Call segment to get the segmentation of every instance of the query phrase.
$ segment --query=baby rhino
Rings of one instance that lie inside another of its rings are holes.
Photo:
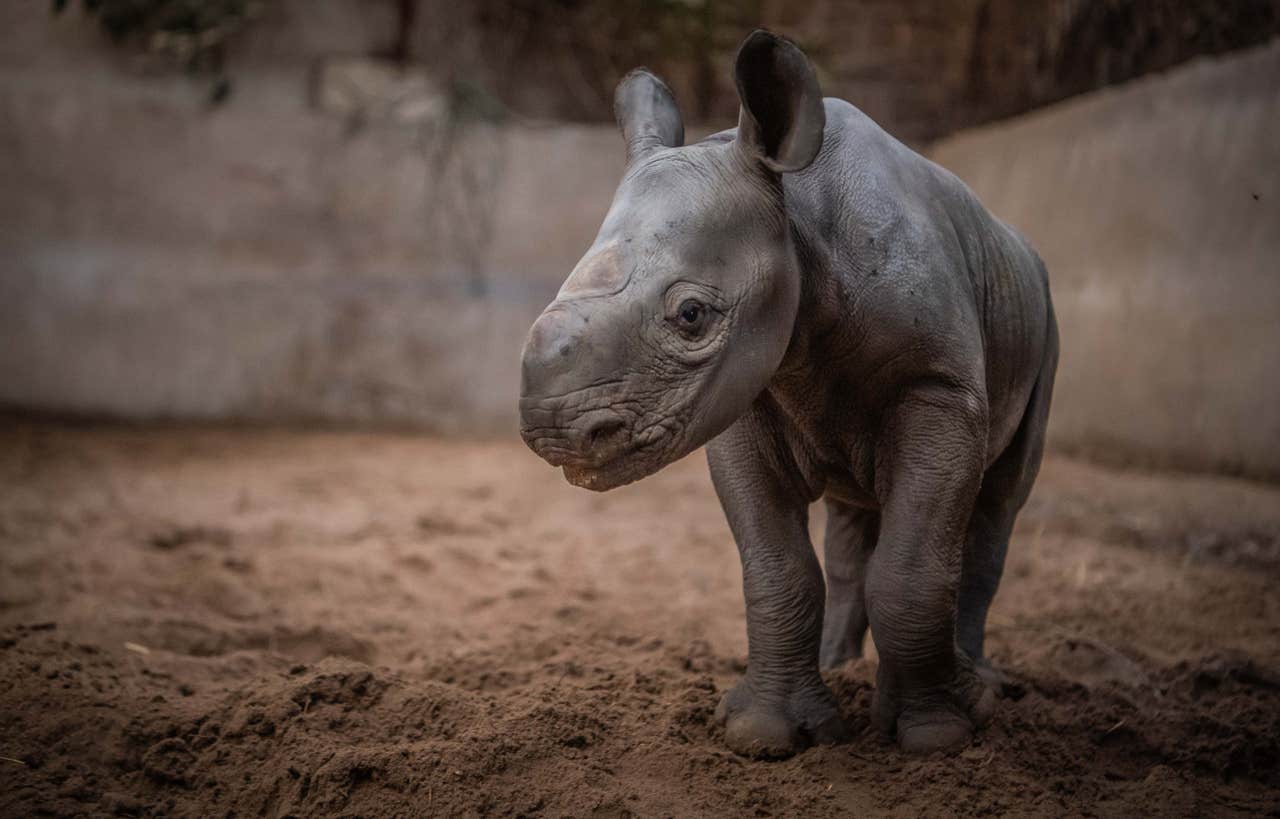
[[[684,147],[681,115],[667,86],[645,70],[632,71],[617,88],[614,110],[626,144],[627,168],[597,238],[529,332],[523,355],[521,434],[530,447],[577,485],[601,492],[648,476],[705,443],[712,479],[742,558],[749,654],[746,676],[721,700],[717,714],[732,750],[773,758],[846,737],[847,729],[819,671],[860,655],[868,626],[880,656],[872,721],[906,750],[924,752],[963,744],[993,713],[995,679],[983,655],[984,623],[1002,571],[1011,530],[1039,468],[1058,352],[1057,333],[1044,265],[1022,237],[988,213],[958,178],[900,144],[848,102],[822,98],[812,66],[793,42],[759,30],[742,43],[733,69],[741,106],[737,128]],[[825,580],[808,536],[808,506],[821,497],[826,501]]]

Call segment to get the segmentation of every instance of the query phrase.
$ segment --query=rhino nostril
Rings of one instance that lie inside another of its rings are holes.
[[[625,426],[620,419],[604,419],[592,425],[587,434],[587,440],[589,447],[594,448],[606,444],[620,436]]]

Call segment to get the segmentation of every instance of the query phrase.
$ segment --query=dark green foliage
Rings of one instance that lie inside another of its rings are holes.
[[[222,53],[227,39],[260,13],[264,0],[80,0],[85,14],[96,18],[103,29],[115,43],[139,47],[147,52],[168,57],[188,69],[221,72]],[[69,0],[53,0],[53,14],[61,14],[72,4]]]
[[[139,49],[145,53],[195,73],[213,74],[214,80],[209,93],[209,104],[219,105],[231,95],[232,82],[224,73],[225,49],[228,39],[259,15],[266,0],[80,0],[84,14],[95,17],[114,43]],[[71,4],[70,0],[52,0],[52,10],[55,15],[63,13]]]

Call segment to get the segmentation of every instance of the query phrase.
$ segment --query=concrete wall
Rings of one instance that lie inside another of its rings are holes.
[[[142,74],[73,16],[51,24],[45,6],[0,7],[0,403],[60,411],[146,418],[215,418],[405,422],[442,430],[510,428],[518,380],[518,351],[528,326],[593,236],[621,171],[622,146],[613,127],[464,127],[452,148],[443,150],[441,122],[341,115],[314,106],[315,59],[263,57],[247,64],[228,103],[210,107],[207,79]],[[480,247],[466,229],[486,201],[492,203],[492,239]],[[373,35],[352,25],[350,40],[322,43],[325,53],[358,52]]]
[[[444,431],[507,432],[513,429],[518,350],[527,327],[594,234],[621,170],[621,146],[611,126],[467,126],[453,148],[443,152],[438,120],[336,110],[315,93],[318,62],[326,55],[360,55],[386,37],[385,26],[328,25],[289,47],[270,45],[282,29],[266,27],[237,70],[235,92],[226,104],[211,108],[203,80],[142,73],[72,17],[51,24],[42,5],[0,5],[0,405],[125,417],[408,423]],[[1054,445],[1112,458],[1280,477],[1280,277],[1279,100],[1280,44],[1257,52],[1206,62],[946,141],[933,154],[971,183],[993,210],[1029,234],[1049,263],[1065,342],[1051,435]],[[487,202],[492,223],[489,238],[463,229]]]
[[[1101,457],[1280,478],[1280,83],[1280,41],[1269,46],[1216,61],[1203,60],[1172,72],[1085,97],[1019,119],[959,135],[933,147],[932,157],[968,181],[989,208],[1031,237],[1049,267],[1063,341],[1050,443]]]

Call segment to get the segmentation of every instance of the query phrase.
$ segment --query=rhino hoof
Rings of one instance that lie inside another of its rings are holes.
[[[726,743],[734,752],[747,757],[765,759],[780,759],[788,757],[814,744],[833,744],[847,740],[849,732],[835,705],[834,698],[822,683],[786,695],[767,697],[756,694],[746,679],[725,695],[716,711],[717,721],[724,725]]]
[[[920,693],[905,702],[881,689],[877,690],[873,708],[873,714],[882,731],[896,735],[899,747],[906,753],[925,754],[937,751],[950,751],[969,743],[975,729],[982,727],[991,719],[995,709],[996,693],[972,671],[959,674],[956,682],[942,688]]]
[[[972,723],[966,718],[959,715],[933,715],[926,721],[908,723],[900,717],[897,727],[897,740],[902,751],[914,754],[925,754],[936,751],[946,751],[965,745],[970,741],[973,731]]]

